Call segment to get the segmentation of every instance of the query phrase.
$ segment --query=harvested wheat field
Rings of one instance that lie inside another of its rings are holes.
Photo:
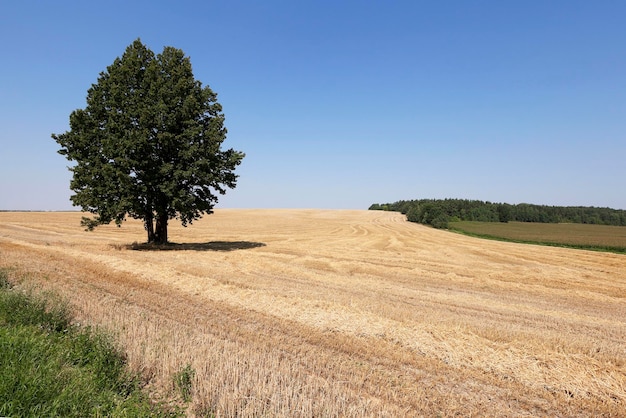
[[[170,224],[171,250],[153,250],[134,243],[146,240],[141,222],[127,220],[121,228],[108,225],[86,233],[79,225],[81,213],[0,213],[0,267],[8,267],[27,284],[57,291],[70,300],[80,321],[105,327],[113,331],[127,353],[129,366],[143,375],[156,399],[172,399],[179,396],[174,383],[182,370],[193,370],[189,415],[242,416],[510,416],[626,416],[626,256],[622,255],[481,240],[409,223],[400,213],[365,211],[279,210],[220,210],[187,228]]]

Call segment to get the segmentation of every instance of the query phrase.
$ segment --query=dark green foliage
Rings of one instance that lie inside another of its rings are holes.
[[[177,217],[185,227],[205,214],[210,214],[218,200],[217,196],[236,186],[235,170],[245,155],[232,149],[222,150],[221,146],[226,137],[222,107],[217,101],[217,95],[194,78],[190,61],[181,50],[166,46],[161,54],[156,55],[137,39],[100,76],[87,92],[87,108],[75,110],[70,116],[70,131],[51,135],[61,147],[59,153],[77,163],[69,169],[74,173],[70,186],[75,193],[71,198],[73,204],[96,215],[93,219],[83,217],[83,225],[88,229],[115,221],[119,226],[127,216],[144,220],[149,242],[167,243],[167,221]]]
[[[626,210],[619,210],[607,208],[585,207],[565,207],[523,204],[512,205],[504,203],[496,203],[474,200],[452,199],[422,199],[420,200],[402,201],[386,204],[375,204],[370,206],[370,210],[386,210],[397,211],[407,215],[408,221],[431,225],[438,228],[447,228],[450,221],[510,222],[508,221],[551,223],[579,223],[605,225],[626,226]]]
[[[511,218],[511,210],[510,205],[506,204],[498,204],[497,207],[498,217],[500,222],[507,223]]]

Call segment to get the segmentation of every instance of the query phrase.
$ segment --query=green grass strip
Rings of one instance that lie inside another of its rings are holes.
[[[138,379],[127,374],[123,355],[115,349],[111,339],[104,334],[89,328],[80,328],[72,326],[67,306],[49,297],[45,299],[11,288],[6,271],[0,270],[0,416],[15,417],[128,417],[173,416],[180,415],[152,404],[140,388]]]

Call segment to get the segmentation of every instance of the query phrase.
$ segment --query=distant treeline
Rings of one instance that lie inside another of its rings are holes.
[[[383,210],[400,212],[406,215],[409,221],[430,225],[437,228],[447,228],[449,222],[460,221],[505,222],[511,221],[549,223],[575,223],[626,226],[626,210],[618,210],[609,208],[589,207],[566,207],[529,204],[524,203],[520,204],[495,203],[476,200],[454,199],[420,199],[384,204],[374,204],[369,207],[370,210]]]

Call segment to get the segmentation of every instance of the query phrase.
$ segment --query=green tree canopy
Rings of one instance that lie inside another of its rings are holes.
[[[407,201],[403,200],[392,203],[371,205],[369,210],[385,210],[398,211],[407,215],[408,221],[427,224],[442,228],[447,228],[447,222],[455,220],[489,222],[507,222],[511,221],[526,222],[559,223],[581,223],[626,226],[626,210],[597,207],[570,207],[537,205],[524,203],[514,204],[485,202],[477,200],[457,199],[420,199]]]
[[[121,58],[117,58],[88,90],[86,108],[73,111],[70,116],[70,130],[62,134],[53,134],[52,138],[62,147],[58,152],[76,163],[69,170],[74,174],[69,187],[76,193],[70,198],[73,204],[96,216],[92,218],[83,217],[83,225],[92,230],[95,226],[115,221],[118,227],[127,216],[144,221],[149,243],[167,243],[167,221],[176,218],[185,226],[200,218],[204,214],[211,214],[220,194],[224,194],[227,188],[235,188],[237,178],[233,171],[242,161],[244,154],[232,149],[222,150],[221,146],[226,137],[222,108],[215,93],[194,78],[190,59],[179,49],[166,46],[161,54],[156,55],[138,39],[128,46]]]

